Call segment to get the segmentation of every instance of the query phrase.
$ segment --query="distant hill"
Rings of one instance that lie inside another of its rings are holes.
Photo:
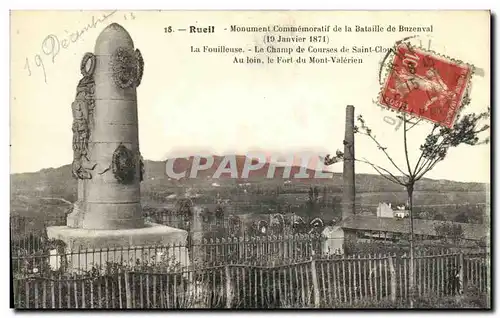
[[[244,182],[267,184],[274,186],[283,185],[287,178],[283,178],[284,167],[277,167],[273,179],[265,179],[269,168],[268,162],[260,170],[250,171],[248,178],[231,179],[229,173],[223,173],[217,181],[209,178],[214,175],[217,168],[221,163],[224,157],[215,156],[213,166],[209,169],[198,172],[197,179],[183,179],[177,180],[169,178],[166,174],[166,168],[165,161],[145,161],[145,179],[141,186],[145,192],[156,191],[166,188],[195,185],[199,187],[209,186],[216,181],[221,187]],[[41,196],[56,197],[63,198],[69,201],[75,201],[77,181],[71,176],[71,165],[65,165],[57,168],[50,168],[31,173],[19,173],[11,175],[11,195],[36,193]],[[423,179],[417,183],[415,191],[448,192],[484,192],[486,184],[480,183],[471,183],[442,180]],[[403,192],[403,188],[390,182],[381,176],[373,174],[356,174],[356,193],[371,192]],[[303,185],[308,188],[310,184],[315,184],[334,187],[341,191],[342,187],[342,173],[336,173],[329,179],[312,179],[316,171],[298,166],[291,166],[291,177],[302,169],[311,178],[295,179],[289,179],[290,185],[299,187]],[[187,159],[183,158],[176,159],[173,168],[174,172],[187,171],[185,175],[189,175],[191,164],[193,157]],[[246,156],[236,156],[238,176],[241,176],[243,164],[246,159]]]

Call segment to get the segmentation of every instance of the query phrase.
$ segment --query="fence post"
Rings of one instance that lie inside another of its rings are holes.
[[[487,300],[486,306],[489,310],[491,307],[491,294],[492,296],[491,289],[491,253],[490,255],[488,251],[486,254],[485,252],[486,270],[486,283],[485,281],[486,287],[487,297],[486,302]]]
[[[315,308],[319,308],[320,306],[320,297],[318,280],[316,267],[316,263],[313,255],[311,258],[311,267],[312,279],[314,294],[313,293],[314,299],[314,304]]]
[[[390,294],[391,301],[395,302],[396,300],[397,287],[396,278],[396,273],[395,269],[394,262],[392,255],[389,255],[388,259],[390,275],[391,289]]]
[[[464,290],[464,257],[463,253],[460,253],[459,256],[459,279],[458,294],[462,294]]]
[[[230,272],[229,265],[227,265],[223,268],[225,268],[226,292],[226,308],[231,308],[232,300],[232,294],[233,296],[232,290]]]
[[[123,273],[124,273],[125,286],[126,298],[126,307],[127,309],[131,309],[132,307],[132,299],[130,286],[129,277],[129,273],[126,269]]]

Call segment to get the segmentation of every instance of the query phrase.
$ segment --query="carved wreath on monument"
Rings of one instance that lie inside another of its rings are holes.
[[[120,144],[114,152],[112,158],[112,171],[115,177],[119,183],[126,184],[132,183],[134,180],[136,172],[136,165],[137,161],[134,153],[122,144]]]
[[[112,77],[115,84],[122,89],[139,86],[141,82],[143,74],[144,62],[141,53],[137,48],[135,51],[125,48],[119,47],[112,56],[110,62],[112,73]]]

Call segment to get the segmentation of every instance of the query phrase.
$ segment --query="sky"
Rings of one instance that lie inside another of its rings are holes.
[[[433,26],[433,34],[420,34],[419,41],[434,51],[474,65],[482,71],[471,79],[471,105],[463,112],[481,112],[490,105],[490,70],[489,17],[485,12],[343,12],[164,12],[150,11],[86,12],[80,11],[48,12],[12,12],[11,17],[11,173],[28,172],[69,164],[72,159],[71,105],[80,76],[79,65],[85,52],[92,52],[99,33],[110,23],[119,23],[127,30],[144,57],[145,67],[143,79],[137,90],[140,148],[144,159],[163,160],[169,157],[207,152],[217,154],[244,154],[254,151],[289,154],[298,152],[333,153],[342,146],[346,105],[354,105],[356,115],[361,114],[398,164],[404,165],[402,129],[386,122],[395,114],[381,108],[374,103],[380,91],[378,72],[383,53],[356,55],[364,60],[362,64],[234,64],[232,54],[215,54],[191,53],[191,46],[219,46],[251,48],[263,45],[265,33],[234,33],[223,29],[234,25],[244,26],[291,25],[356,25],[369,26],[378,25]],[[475,147],[463,146],[451,150],[447,158],[428,174],[429,178],[463,181],[490,182],[490,145]],[[328,33],[328,42],[317,46],[326,47],[378,46],[389,47],[410,33],[342,33]],[[356,157],[367,159],[394,171],[384,156],[368,138],[356,135]],[[409,132],[410,161],[414,163],[419,155],[419,147],[432,125],[423,122]],[[165,33],[165,27],[188,28],[192,25],[201,27],[213,25],[217,31],[213,34]],[[356,163],[357,173],[375,173],[370,166]],[[339,164],[332,167],[332,171],[340,172],[343,167]],[[85,26],[100,19],[104,20],[85,30]]]

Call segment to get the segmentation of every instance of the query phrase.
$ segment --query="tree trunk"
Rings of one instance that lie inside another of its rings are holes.
[[[414,245],[414,240],[413,217],[413,188],[414,184],[410,182],[407,188],[408,196],[408,203],[410,227],[409,244],[410,242],[410,253],[409,276],[409,284],[410,304],[410,308],[414,308],[415,286],[415,276]]]

